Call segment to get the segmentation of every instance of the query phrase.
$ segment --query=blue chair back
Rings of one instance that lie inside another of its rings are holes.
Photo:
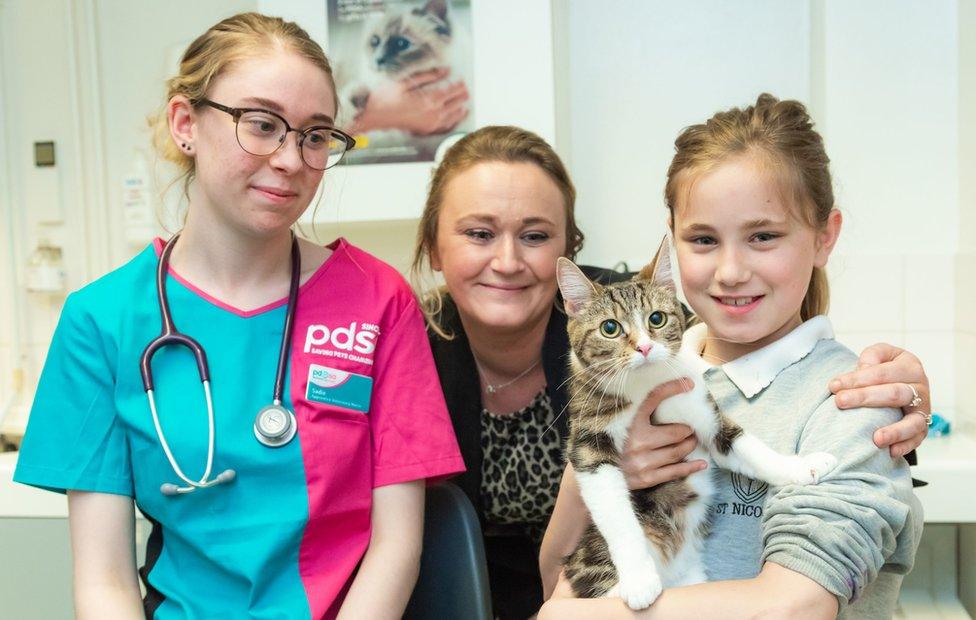
[[[427,487],[422,556],[418,581],[403,617],[409,620],[435,620],[461,618],[468,620],[491,620],[491,597],[482,534],[477,516],[469,500],[457,486],[448,482]]]

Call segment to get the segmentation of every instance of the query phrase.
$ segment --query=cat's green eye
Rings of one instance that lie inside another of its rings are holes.
[[[648,320],[649,327],[653,329],[660,329],[666,324],[668,319],[668,315],[662,312],[658,311],[654,311],[649,315]]]
[[[622,330],[620,324],[614,320],[606,320],[600,324],[600,330],[602,335],[609,338],[614,338],[620,335]]]

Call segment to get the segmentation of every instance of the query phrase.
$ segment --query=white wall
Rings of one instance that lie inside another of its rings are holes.
[[[959,106],[959,195],[960,199],[958,237],[959,252],[956,263],[955,289],[956,293],[956,329],[957,335],[956,364],[957,405],[964,423],[976,430],[976,389],[973,389],[976,378],[976,175],[976,117],[972,114],[976,107],[976,1],[959,2]],[[970,572],[974,577],[969,593],[970,612],[976,614],[976,559],[970,565]],[[976,558],[976,527],[971,529],[969,540],[974,551],[969,557]]]

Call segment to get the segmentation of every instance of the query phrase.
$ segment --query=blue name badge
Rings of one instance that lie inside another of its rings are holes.
[[[318,365],[312,364],[309,371],[306,396],[307,400],[314,402],[337,406],[365,413],[369,410],[373,381],[371,377]]]

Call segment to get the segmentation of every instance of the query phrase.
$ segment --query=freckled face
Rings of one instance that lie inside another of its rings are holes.
[[[693,179],[691,189],[675,208],[673,226],[682,287],[689,303],[710,332],[705,352],[727,361],[773,342],[800,324],[800,309],[808,287],[813,268],[825,266],[840,226],[839,213],[835,212],[836,226],[830,225],[823,231],[816,230],[800,219],[794,206],[786,204],[776,184],[761,171],[749,156],[732,159]]]
[[[302,160],[295,131],[288,134],[283,145],[270,156],[258,156],[245,152],[238,143],[233,116],[205,105],[194,108],[193,139],[197,173],[194,183],[192,209],[206,209],[209,218],[250,234],[263,234],[291,226],[310,203],[324,173],[309,167]],[[292,127],[299,129],[315,125],[331,125],[335,114],[332,88],[325,73],[310,61],[290,51],[279,51],[268,55],[236,61],[215,81],[206,96],[213,101],[231,107],[261,108],[281,114]]]
[[[556,292],[556,260],[566,252],[566,209],[564,199],[556,184],[541,168],[531,163],[484,162],[458,173],[446,185],[438,221],[436,244],[430,260],[434,269],[442,272],[449,292],[456,303],[467,328],[510,331],[529,330],[548,318]]]

